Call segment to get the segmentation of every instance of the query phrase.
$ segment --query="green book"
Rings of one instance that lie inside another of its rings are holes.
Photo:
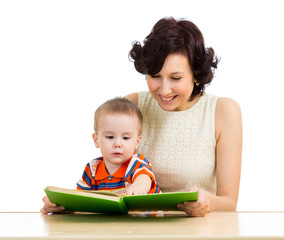
[[[122,197],[115,193],[107,191],[91,191],[73,190],[49,186],[44,189],[50,201],[58,205],[65,207],[65,211],[91,212],[102,213],[113,213],[126,214],[130,211],[179,211],[176,204],[188,201],[198,201],[198,192],[187,192],[165,193],[141,195],[122,196]]]

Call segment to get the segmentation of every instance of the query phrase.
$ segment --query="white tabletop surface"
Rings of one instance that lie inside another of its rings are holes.
[[[0,213],[0,239],[37,239],[105,239],[189,239],[280,239],[284,239],[284,212],[213,212],[204,217],[193,218],[188,216],[181,212],[156,212],[148,213],[134,212],[127,215],[82,214],[61,214],[43,215],[39,213]]]

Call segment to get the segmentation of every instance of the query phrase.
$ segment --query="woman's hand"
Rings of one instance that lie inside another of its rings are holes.
[[[189,191],[190,192],[198,192],[198,201],[194,202],[188,202],[180,203],[177,205],[179,209],[184,211],[189,215],[195,217],[204,217],[209,211],[210,213],[210,203],[208,197],[208,196],[205,191],[195,186],[192,186]]]
[[[44,196],[42,200],[43,200],[44,204],[43,208],[39,211],[44,214],[60,212],[64,211],[64,207],[60,206],[58,206],[55,204],[50,202],[47,196]]]

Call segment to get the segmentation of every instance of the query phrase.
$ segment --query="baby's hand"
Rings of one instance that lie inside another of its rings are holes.
[[[126,189],[126,194],[129,195],[138,195],[147,194],[148,192],[145,187],[145,186],[138,184],[132,183],[134,184],[132,184],[127,188]]]
[[[151,185],[152,181],[150,177],[149,176],[145,174],[142,174],[136,178],[133,184],[129,185],[126,189],[126,194],[129,195],[139,195],[146,194],[149,192]]]

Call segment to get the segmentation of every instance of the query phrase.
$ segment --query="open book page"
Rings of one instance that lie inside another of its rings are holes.
[[[100,191],[78,190],[68,189],[51,186],[47,186],[47,189],[51,191],[57,192],[70,194],[77,195],[92,197],[103,199],[111,200],[115,201],[119,201],[120,197],[117,193],[110,191]]]

